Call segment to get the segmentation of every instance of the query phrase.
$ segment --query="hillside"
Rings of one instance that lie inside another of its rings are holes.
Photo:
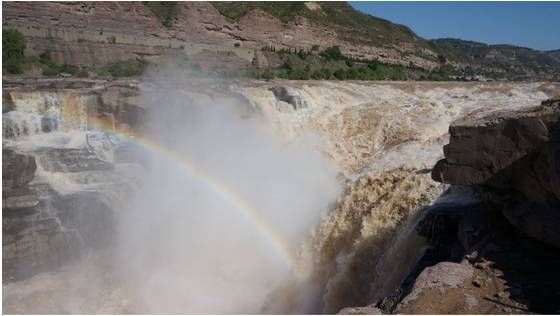
[[[544,52],[535,50],[528,48],[509,45],[490,45],[478,42],[455,39],[439,39],[431,41],[441,54],[447,58],[458,62],[471,64],[481,69],[488,75],[498,76],[505,73],[512,79],[530,79],[534,77],[547,78],[552,79],[554,74],[560,73],[560,50]]]
[[[530,49],[446,39],[429,41],[418,36],[410,28],[357,11],[345,2],[86,2],[3,2],[3,31],[14,30],[22,33],[25,43],[26,66],[12,68],[8,73],[24,72],[29,75],[57,75],[61,73],[104,76],[136,75],[141,72],[146,63],[160,63],[168,55],[179,56],[197,69],[230,75],[268,78],[273,77],[295,79],[386,79],[399,80],[410,79],[447,80],[453,76],[460,77],[466,67],[478,75],[497,79],[524,80],[558,80],[560,61],[559,52],[539,52]],[[19,57],[14,61],[24,63]]]
[[[421,39],[411,30],[407,27],[357,11],[345,2],[211,2],[221,14],[230,19],[237,21],[252,10],[261,10],[279,19],[286,24],[295,21],[296,17],[303,17],[314,24],[335,29],[339,35],[345,40],[373,46],[384,46],[399,45],[406,43],[420,47],[428,48],[427,43]]]

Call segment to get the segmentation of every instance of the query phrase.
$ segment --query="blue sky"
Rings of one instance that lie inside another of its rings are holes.
[[[446,37],[459,38],[493,44],[509,44],[543,50],[560,49],[560,2],[349,2],[353,7],[366,13],[408,26],[418,35],[428,39]]]

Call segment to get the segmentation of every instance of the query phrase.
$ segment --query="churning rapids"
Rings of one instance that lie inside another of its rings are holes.
[[[26,221],[31,227],[10,240],[4,237],[3,258],[40,261],[12,268],[4,262],[3,313],[337,313],[342,307],[367,305],[387,295],[401,283],[426,246],[413,227],[426,207],[454,196],[445,193],[446,187],[430,179],[429,170],[441,156],[450,121],[473,112],[533,105],[548,97],[546,84],[286,82],[255,82],[233,83],[189,80],[168,74],[153,74],[138,85],[137,105],[145,113],[135,126],[123,126],[114,117],[93,115],[103,106],[98,95],[86,89],[61,89],[9,90],[12,108],[3,113],[3,148],[35,157],[38,168],[29,186],[38,199]],[[53,223],[36,229],[35,223]]]

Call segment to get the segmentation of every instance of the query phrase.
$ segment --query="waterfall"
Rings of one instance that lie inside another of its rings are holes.
[[[100,240],[110,235],[112,216],[122,205],[122,201],[130,194],[140,172],[137,165],[114,163],[113,152],[119,145],[119,140],[91,126],[92,116],[99,107],[97,95],[75,91],[43,91],[9,91],[10,98],[13,102],[11,109],[2,115],[3,127],[3,147],[13,149],[20,153],[34,157],[37,167],[34,178],[29,185],[30,194],[37,200],[36,206],[25,212],[15,210],[12,222],[23,229],[14,249],[31,257],[26,261],[35,261],[35,267],[25,266],[18,268],[14,275],[31,275],[54,265],[60,265],[73,258],[77,258],[107,242]],[[22,242],[28,239],[31,248],[21,248]],[[6,257],[17,258],[17,254]]]
[[[29,188],[37,195],[38,204],[33,214],[23,218],[33,232],[49,229],[57,239],[34,255],[48,259],[51,267],[33,272],[40,274],[6,284],[5,309],[12,312],[143,313],[168,306],[175,312],[186,306],[201,311],[220,302],[224,311],[276,313],[335,313],[344,307],[369,305],[388,295],[398,287],[425,249],[425,241],[416,234],[415,226],[427,207],[435,203],[447,187],[431,180],[430,169],[441,156],[450,122],[466,114],[502,109],[505,105],[528,106],[546,97],[535,83],[496,89],[474,85],[443,88],[409,84],[329,82],[269,83],[231,85],[226,93],[216,88],[180,91],[168,98],[169,90],[155,97],[151,125],[164,130],[178,125],[180,133],[163,133],[157,142],[174,150],[171,159],[156,154],[155,164],[143,163],[144,149],[111,134],[120,126],[113,116],[102,112],[98,95],[80,91],[10,91],[14,109],[3,114],[3,146],[36,158],[37,170]],[[251,229],[265,221],[277,232],[272,240],[285,238],[299,275],[273,269],[284,264],[272,259],[280,257],[267,251],[278,245]],[[230,190],[240,194],[256,211],[265,209],[265,220],[243,219],[240,212],[214,194],[216,190],[231,199]],[[224,109],[233,104],[224,95],[233,92],[252,107],[253,111],[240,110],[242,119]],[[114,247],[117,218],[136,234],[123,236],[130,248]],[[341,190],[323,190],[317,179],[333,179],[344,188],[336,201],[331,201]],[[207,210],[216,226],[205,226],[197,209]],[[292,146],[303,134],[313,140],[304,146]],[[320,203],[301,193],[309,184]],[[29,245],[44,245],[43,240],[34,237],[23,240]],[[333,170],[307,160],[311,154],[326,165],[334,165]],[[225,105],[223,110],[202,111],[202,106],[210,106]],[[263,121],[247,129],[254,115],[262,116]],[[202,166],[206,174],[192,173],[193,165]],[[145,269],[149,262],[159,265],[160,269]],[[234,230],[237,220],[245,225],[241,231]],[[288,146],[302,156],[285,153]],[[310,170],[315,170],[311,177],[300,176]],[[76,260],[54,260],[49,251],[57,257]],[[248,240],[258,246],[243,247]],[[183,270],[188,262],[194,272]],[[203,258],[220,258],[211,262]],[[130,274],[138,283],[130,282]]]

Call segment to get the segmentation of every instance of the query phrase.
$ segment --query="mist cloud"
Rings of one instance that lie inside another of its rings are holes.
[[[146,137],[168,149],[174,157],[155,148],[148,151],[149,163],[138,192],[118,217],[118,265],[133,289],[137,290],[144,311],[150,313],[257,313],[262,310],[268,295],[286,279],[294,277],[294,270],[278,248],[278,238],[294,254],[342,190],[336,179],[337,169],[318,151],[312,136],[287,141],[270,128],[266,121],[243,100],[223,93],[213,93],[213,87],[218,82],[211,80],[194,80],[168,67],[166,71],[150,74],[146,81],[152,85],[142,90],[142,99],[149,109],[146,130]],[[220,194],[223,187],[227,188],[254,211],[256,216],[248,216],[246,211],[234,205]],[[188,161],[211,178],[210,183],[191,173],[179,161]]]

